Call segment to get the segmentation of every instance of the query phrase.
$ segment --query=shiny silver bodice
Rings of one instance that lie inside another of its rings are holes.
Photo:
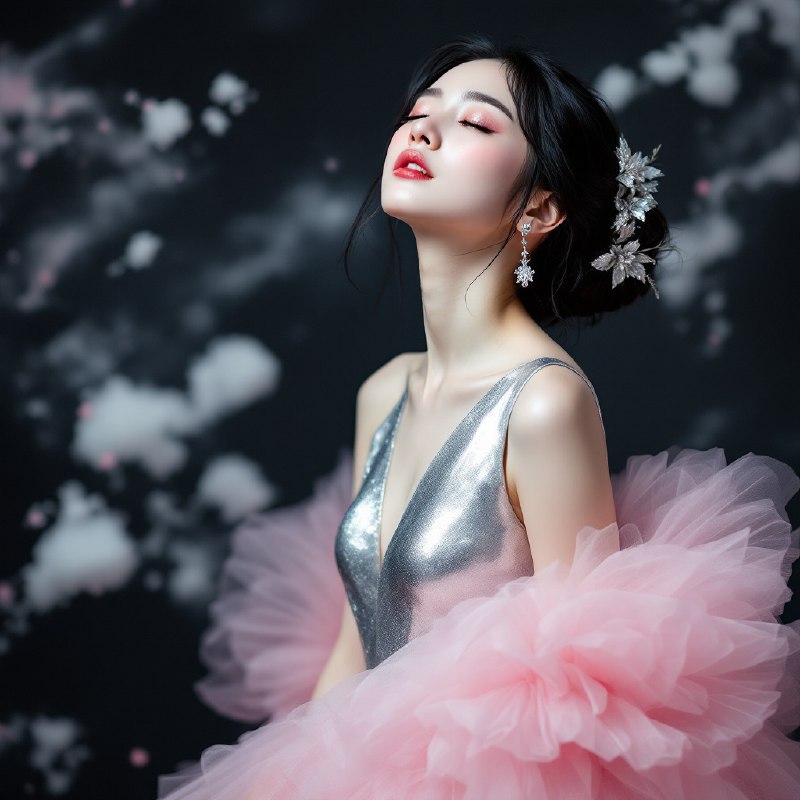
[[[397,427],[408,392],[408,387],[373,435],[363,471],[361,488],[343,517],[335,541],[336,562],[360,633],[367,669],[377,665],[417,635],[426,631],[433,621],[465,598],[490,595],[510,581],[534,571],[526,530],[511,507],[505,485],[502,462],[508,420],[516,398],[528,379],[543,367],[554,363],[568,368],[585,380],[597,401],[594,389],[584,374],[558,358],[541,357],[521,365],[504,375],[472,408],[439,450],[420,480],[388,544],[383,563],[379,568],[379,532],[383,495]]]

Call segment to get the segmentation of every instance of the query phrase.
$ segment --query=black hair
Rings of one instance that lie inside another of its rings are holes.
[[[533,283],[525,288],[515,283],[517,295],[530,316],[543,327],[571,318],[586,318],[594,325],[604,313],[624,307],[651,290],[649,283],[630,277],[612,289],[610,272],[592,268],[591,261],[609,250],[615,234],[611,229],[616,216],[615,199],[617,193],[619,165],[615,152],[620,136],[619,124],[602,95],[538,50],[512,46],[500,46],[484,36],[465,36],[442,45],[419,64],[411,79],[402,108],[394,123],[392,134],[403,124],[420,92],[456,65],[479,59],[499,59],[503,63],[521,127],[529,144],[528,154],[508,199],[508,208],[517,203],[514,225],[522,218],[528,198],[536,188],[550,192],[567,218],[546,236],[532,253]],[[648,211],[643,222],[637,220],[634,236],[654,262],[643,265],[651,279],[662,252],[673,248],[667,244],[669,229],[665,215],[656,207]],[[377,175],[348,232],[343,253],[346,272],[357,234],[379,210],[368,212],[379,191],[381,174]],[[399,249],[395,233],[395,219],[387,215],[392,262],[399,270]],[[515,233],[512,226],[493,262]]]

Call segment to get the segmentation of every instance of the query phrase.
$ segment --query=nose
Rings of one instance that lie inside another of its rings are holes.
[[[432,149],[436,149],[439,145],[440,141],[438,132],[435,126],[430,120],[430,115],[413,121],[409,128],[409,144],[419,145],[424,142]]]

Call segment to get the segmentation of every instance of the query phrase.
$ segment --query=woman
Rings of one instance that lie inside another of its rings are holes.
[[[610,112],[594,92],[546,58],[469,38],[438,49],[418,70],[387,151],[380,187],[384,212],[409,224],[417,241],[427,350],[397,356],[365,381],[358,393],[352,488],[344,502],[332,479],[301,512],[274,512],[249,521],[236,538],[222,599],[203,651],[218,675],[200,689],[211,703],[242,718],[273,718],[232,746],[212,746],[199,763],[159,782],[160,797],[178,798],[795,798],[800,779],[800,745],[784,736],[796,723],[798,684],[787,659],[800,651],[800,626],[782,626],[775,620],[789,594],[785,582],[799,546],[784,509],[800,482],[788,465],[751,453],[727,466],[720,449],[631,457],[622,476],[609,476],[602,418],[593,388],[578,364],[543,331],[558,318],[601,316],[656,288],[652,273],[668,229],[651,196],[660,171],[627,149]],[[283,588],[292,593],[296,616],[268,615],[253,629],[255,603],[287,608]],[[329,617],[336,612],[335,634],[323,633],[316,618]],[[368,198],[352,230],[349,244],[366,213]],[[308,618],[317,646],[308,645]]]

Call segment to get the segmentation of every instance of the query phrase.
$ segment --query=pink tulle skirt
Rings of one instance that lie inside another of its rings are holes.
[[[791,595],[786,582],[798,553],[800,529],[792,530],[784,507],[800,486],[798,476],[784,462],[750,453],[727,465],[723,450],[671,449],[658,454],[632,456],[621,474],[612,476],[618,525],[579,531],[573,564],[552,563],[532,576],[511,581],[492,596],[465,600],[378,666],[347,679],[317,700],[308,700],[336,636],[344,595],[332,555],[336,528],[349,502],[350,460],[346,454],[305,504],[252,517],[237,530],[201,651],[211,673],[196,689],[219,712],[248,721],[270,720],[230,745],[213,745],[174,774],[159,777],[159,798],[174,800],[358,799],[470,800],[532,798],[560,800],[659,798],[666,800],[796,800],[800,795],[800,744],[786,735],[800,723],[800,623],[782,624],[776,618]]]

